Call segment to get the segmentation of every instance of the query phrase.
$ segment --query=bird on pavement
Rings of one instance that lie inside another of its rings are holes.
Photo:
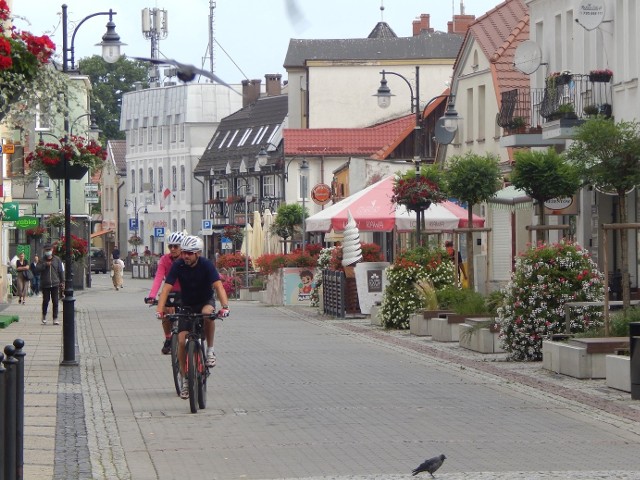
[[[428,472],[432,478],[435,478],[433,474],[435,472],[441,467],[446,457],[443,453],[440,455],[426,460],[412,471],[412,477],[422,472]]]
[[[194,80],[197,75],[201,75],[206,77],[229,88],[238,94],[240,93],[232,88],[229,84],[225,82],[219,77],[213,73],[198,68],[192,65],[184,64],[172,59],[161,59],[137,57],[131,57],[137,60],[159,65],[174,65],[177,69],[177,78],[186,83]]]

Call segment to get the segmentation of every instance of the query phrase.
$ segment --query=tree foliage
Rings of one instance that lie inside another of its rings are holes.
[[[148,86],[147,80],[148,68],[143,62],[130,60],[123,56],[114,63],[108,63],[97,55],[80,60],[78,65],[80,73],[89,77],[92,85],[91,100],[91,106],[95,116],[96,123],[102,131],[102,135],[107,139],[124,139],[124,132],[120,131],[119,127],[123,93],[135,90],[135,82],[142,82],[144,87]]]
[[[271,226],[271,232],[274,233],[285,240],[285,250],[286,248],[286,240],[294,235],[296,227],[301,226],[306,212],[305,213],[301,205],[297,204],[283,204],[278,207],[276,218],[274,222]]]
[[[495,195],[501,186],[499,160],[497,156],[490,154],[483,156],[469,152],[464,155],[452,157],[446,172],[447,176],[448,190],[451,195],[468,204],[468,223],[470,228],[473,224],[473,216],[472,207],[478,203],[486,201]],[[469,261],[467,270],[470,288],[474,287],[473,250],[473,232],[467,232],[466,241]]]
[[[515,187],[525,191],[530,197],[536,200],[539,210],[539,225],[545,225],[544,202],[553,198],[573,195],[580,188],[581,181],[578,169],[563,156],[557,153],[552,147],[545,151],[523,151],[514,153],[515,161],[511,177],[511,181]],[[543,241],[544,232],[537,230],[537,241]]]

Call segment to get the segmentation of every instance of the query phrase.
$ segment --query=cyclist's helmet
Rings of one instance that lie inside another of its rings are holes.
[[[167,240],[167,244],[170,245],[181,245],[186,236],[184,233],[180,232],[174,232],[169,235],[169,236]]]
[[[202,239],[196,236],[190,235],[184,238],[181,244],[182,251],[189,252],[195,252],[202,251],[204,245]]]

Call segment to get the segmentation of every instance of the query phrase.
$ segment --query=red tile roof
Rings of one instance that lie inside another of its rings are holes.
[[[387,158],[395,148],[413,132],[415,124],[415,115],[412,114],[366,128],[332,128],[310,129],[284,129],[284,134],[285,156],[307,155],[326,156],[358,156],[381,160]],[[430,115],[438,105],[445,101],[449,91],[447,89],[442,97],[432,102],[423,113],[424,118]]]

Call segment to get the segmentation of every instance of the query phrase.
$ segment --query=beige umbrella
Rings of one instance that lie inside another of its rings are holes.
[[[259,210],[254,211],[253,226],[253,233],[252,233],[250,250],[252,253],[252,258],[256,259],[261,256],[264,252],[264,243],[263,239],[264,235],[261,216]]]
[[[252,237],[253,229],[247,221],[245,228],[245,233],[241,247],[241,253],[246,256],[252,257],[252,249],[251,251],[252,243]],[[247,249],[248,246],[248,251]]]
[[[271,253],[279,254],[283,253],[283,246],[281,237],[275,234],[270,234],[267,236],[271,246]],[[272,217],[272,224],[275,223],[277,214],[273,212]]]
[[[263,217],[263,253],[269,254],[273,253],[272,245],[270,239],[271,234],[270,232],[270,228],[273,222],[273,216],[270,209],[265,209]]]

